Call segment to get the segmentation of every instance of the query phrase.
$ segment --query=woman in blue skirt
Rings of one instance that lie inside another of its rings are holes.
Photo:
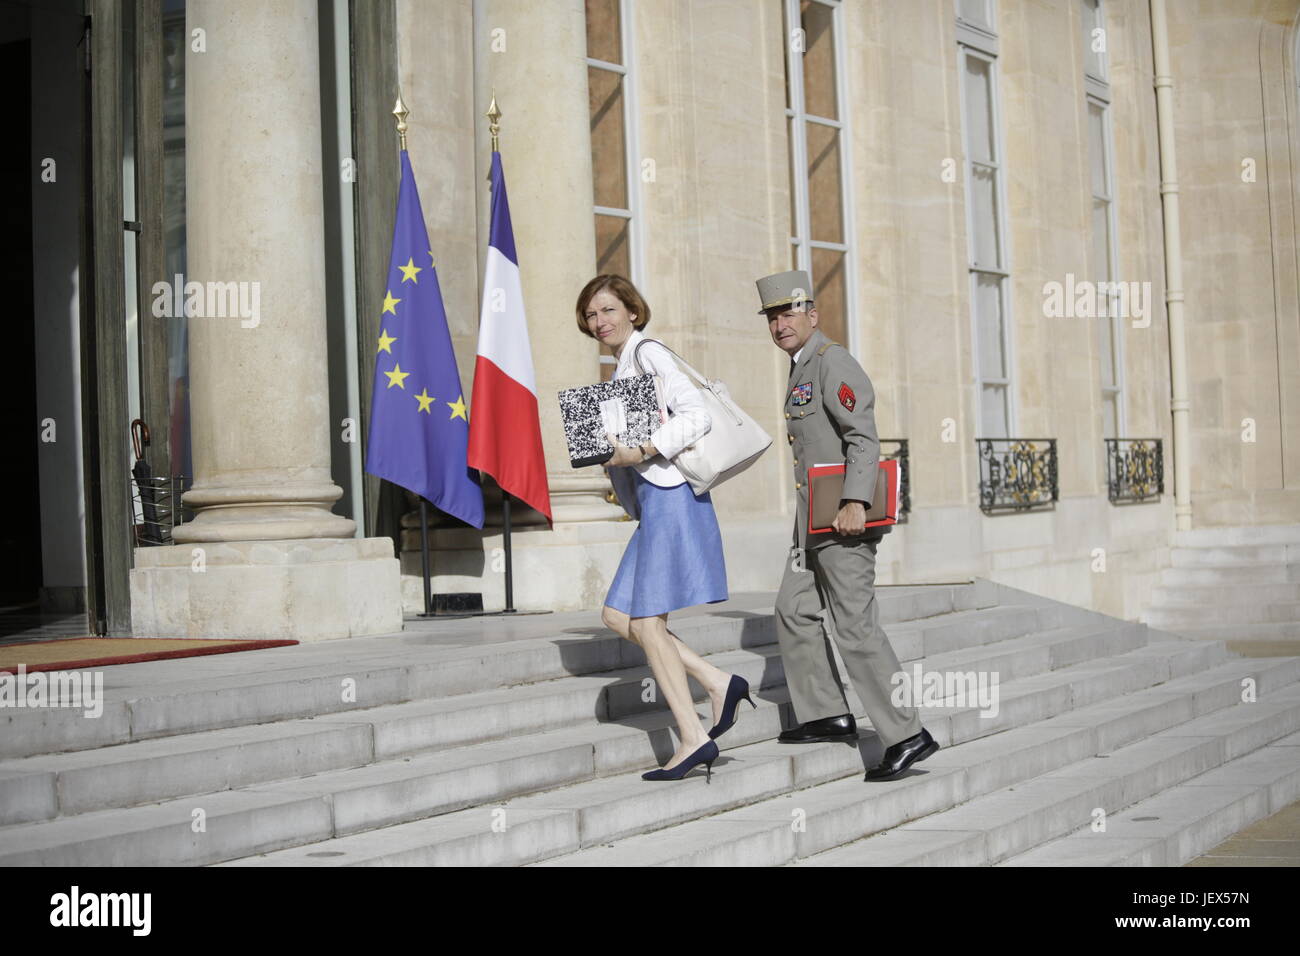
[[[629,513],[640,521],[628,544],[607,597],[601,618],[606,625],[643,648],[658,687],[662,690],[679,729],[680,746],[663,768],[643,775],[647,780],[680,779],[702,762],[708,775],[719,750],[714,740],[733,725],[740,699],[749,699],[749,686],[743,679],[720,670],[696,654],[667,629],[667,613],[687,606],[724,601],[728,596],[720,532],[709,493],[697,496],[671,460],[709,431],[712,423],[697,389],[677,366],[667,348],[642,335],[652,313],[631,282],[619,275],[598,275],[584,287],[575,307],[579,330],[611,348],[618,361],[614,379],[638,375],[634,354],[640,341],[648,341],[636,356],[644,372],[659,376],[670,417],[639,449],[615,443],[615,455],[608,463],[611,481]],[[687,681],[687,673],[707,690],[712,704],[714,727],[706,733],[701,725]]]

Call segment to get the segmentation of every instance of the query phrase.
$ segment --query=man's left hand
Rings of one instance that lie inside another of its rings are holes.
[[[856,535],[862,534],[865,530],[866,509],[863,502],[859,501],[846,500],[841,502],[841,506],[833,523],[832,526],[839,534]]]

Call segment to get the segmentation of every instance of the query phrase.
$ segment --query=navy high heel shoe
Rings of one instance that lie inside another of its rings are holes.
[[[732,675],[727,690],[719,722],[707,733],[710,738],[715,739],[728,730],[735,724],[740,700],[747,700],[755,710],[757,706],[750,696],[750,689],[747,681],[737,675]]]
[[[720,755],[716,743],[711,740],[687,757],[681,763],[669,770],[659,769],[642,774],[642,780],[680,780],[692,769],[700,763],[706,763],[706,782],[711,782],[711,763]]]

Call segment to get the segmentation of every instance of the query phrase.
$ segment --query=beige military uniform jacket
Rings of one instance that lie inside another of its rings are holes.
[[[834,542],[849,543],[866,539],[880,540],[889,526],[867,528],[862,535],[841,535],[834,531],[808,535],[808,492],[807,469],[812,464],[846,463],[843,499],[863,501],[868,508],[875,490],[880,450],[874,418],[874,390],[864,370],[844,346],[830,340],[820,329],[814,329],[789,377],[784,410],[792,455],[797,501],[793,546],[801,548],[818,548]]]

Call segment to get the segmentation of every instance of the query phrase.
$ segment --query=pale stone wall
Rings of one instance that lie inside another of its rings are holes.
[[[476,115],[472,81],[474,65],[472,2],[468,0],[432,4],[415,0],[397,0],[396,13],[400,89],[409,112],[407,145],[420,196],[461,381],[467,403],[471,392],[478,336],[480,284],[478,265],[481,244],[477,226],[477,209],[486,198],[486,183],[480,181],[475,160],[475,125],[486,121]]]
[[[1169,46],[1175,78],[1175,120],[1181,189],[1191,392],[1193,506],[1197,525],[1261,524],[1300,521],[1300,311],[1297,306],[1295,202],[1297,105],[1294,55],[1295,23],[1300,4],[1290,0],[1203,0],[1190,4],[1170,3]],[[1243,418],[1255,421],[1255,442],[1243,441]],[[1243,182],[1242,163],[1254,162],[1255,182]]]
[[[733,396],[775,440],[758,465],[717,490],[712,496],[721,522],[731,522],[739,534],[753,517],[787,513],[792,492],[781,405],[789,358],[774,345],[758,309],[755,279],[789,267],[789,178],[785,126],[782,26],[779,5],[730,0],[702,4],[688,0],[660,0],[636,4],[641,155],[654,161],[655,180],[642,183],[647,273],[645,292],[655,314],[649,334],[669,343],[703,374],[724,379]],[[779,570],[780,555],[771,563]]]
[[[911,439],[913,518],[882,550],[881,581],[921,581],[974,573],[1130,618],[1136,615],[1167,556],[1172,520],[1169,340],[1164,308],[1162,221],[1149,13],[1145,2],[1107,3],[1119,279],[1150,282],[1152,319],[1146,329],[1124,324],[1122,355],[1128,435],[1165,438],[1166,495],[1160,504],[1117,508],[1106,500],[1097,343],[1086,321],[1043,316],[1042,283],[1087,274],[1088,182],[1085,93],[1077,4],[1063,1],[1000,5],[1000,69],[1012,295],[1011,314],[1018,434],[1058,438],[1061,500],[1053,514],[988,518],[977,507],[978,464],[970,441],[977,424],[962,182],[940,183],[941,159],[962,156],[955,33],[949,5],[916,5],[903,15],[883,4],[846,6],[853,110],[860,325],[860,357],[877,387],[879,433]],[[1198,524],[1296,521],[1297,501],[1281,489],[1281,465],[1295,456],[1300,437],[1281,409],[1300,409],[1295,387],[1297,350],[1291,145],[1295,127],[1291,46],[1296,3],[1171,4],[1178,140],[1193,391],[1193,504]],[[1214,140],[1238,137],[1252,130],[1261,159],[1254,208],[1241,206],[1238,153],[1224,159]],[[1223,390],[1253,395],[1261,443],[1243,446],[1238,423],[1248,412],[1227,414]],[[957,424],[958,443],[941,442],[939,430],[948,417]],[[1211,79],[1224,73],[1247,73],[1235,87]],[[1261,33],[1276,51],[1261,69]],[[1095,571],[1097,548],[1105,549],[1106,573]],[[1228,300],[1208,308],[1201,299],[1215,294]]]
[[[879,581],[941,581],[977,574],[1115,613],[1135,614],[1159,560],[1150,541],[1166,539],[1173,501],[1118,510],[1107,502],[1096,335],[1088,321],[1043,315],[1043,283],[1087,276],[1089,190],[1081,36],[1076,4],[1062,2],[1001,6],[999,66],[1011,299],[1009,317],[1018,435],[1057,437],[1061,499],[1053,513],[985,517],[978,508],[979,465],[973,440],[979,429],[970,298],[957,47],[953,14],[949,5],[915,6],[903,15],[885,5],[849,5],[845,19],[854,150],[852,165],[859,275],[859,356],[876,386],[879,434],[910,439],[913,516],[880,550]],[[1111,70],[1120,278],[1152,279],[1156,297],[1162,294],[1158,173],[1152,142],[1136,153],[1125,129],[1154,129],[1148,21],[1111,7],[1111,58],[1139,63]],[[1126,332],[1128,434],[1169,435],[1167,339],[1158,320],[1136,340]],[[1092,572],[1093,548],[1106,548],[1107,574]],[[944,162],[956,165],[956,182],[943,181]]]
[[[1149,283],[1149,325],[1121,320],[1120,356],[1124,366],[1125,437],[1164,438],[1167,493],[1158,504],[1114,506],[1107,499],[1097,319],[1056,317],[1044,314],[1044,283],[1094,278],[1088,263],[1091,194],[1083,39],[1078,4],[1070,0],[1039,4],[1002,4],[1000,20],[1003,118],[1009,210],[1008,223],[1012,285],[1011,316],[1019,435],[1057,437],[1060,501],[1052,514],[979,518],[989,574],[998,580],[1115,614],[1135,617],[1164,560],[1160,553],[1172,527],[1172,439],[1167,327],[1163,307],[1163,258],[1149,21],[1145,4],[1106,4],[1106,39],[1109,54],[1117,272],[1114,279]]]
[[[1097,336],[1089,320],[1044,316],[1043,283],[1088,275],[1089,180],[1082,38],[1075,0],[1000,4],[1000,85],[1012,302],[1009,309],[1018,435],[1057,437],[1061,499],[1052,513],[987,517],[978,510],[977,405],[969,293],[958,61],[952,4],[845,3],[843,21],[852,152],[843,158],[854,196],[859,357],[876,387],[879,434],[910,439],[913,514],[880,548],[880,583],[953,580],[976,574],[1125,617],[1136,617],[1167,556],[1174,524],[1169,349],[1150,20],[1146,0],[1107,2],[1118,280],[1150,282],[1150,326],[1123,325],[1126,436],[1164,438],[1166,494],[1160,503],[1116,508],[1106,498]],[[777,441],[762,463],[713,495],[727,544],[732,589],[776,587],[791,519],[789,453],[777,408],[787,365],[755,314],[753,279],[789,265],[789,175],[784,113],[784,34],[777,0],[643,0],[635,4],[640,156],[654,161],[654,179],[641,183],[647,296],[656,314],[652,329],[708,374],[722,377]],[[1197,525],[1299,520],[1300,337],[1293,200],[1295,0],[1169,3],[1183,222],[1192,412],[1192,502]],[[571,332],[571,300],[591,271],[590,170],[581,4],[483,3],[478,24],[470,0],[441,6],[398,0],[403,86],[413,110],[411,143],[466,389],[471,388],[481,257],[486,238],[486,90],[494,82],[504,110],[503,141],[539,380],[548,466],[557,479],[568,473],[560,433],[547,404],[556,387],[597,378],[596,347]],[[563,600],[599,601],[627,527],[555,536],[573,553],[566,579],[583,583]],[[445,582],[499,593],[481,551]],[[530,64],[485,50],[485,32],[497,24],[532,53]],[[1257,182],[1240,182],[1241,158],[1257,158]],[[1240,442],[1241,418],[1257,421],[1258,443]],[[949,158],[960,174],[949,184],[940,175]],[[549,549],[533,561],[568,562]],[[462,536],[445,544],[476,552]]]
[[[962,142],[950,5],[919,5],[901,17],[882,4],[846,8],[845,31],[853,154],[847,168],[853,177],[859,289],[857,300],[859,359],[875,386],[877,431],[881,437],[910,440],[912,513],[906,528],[895,529],[878,552],[877,571],[880,582],[951,580],[974,573],[979,552],[979,512],[975,509],[977,474],[973,441],[977,418],[973,387],[964,200],[961,178]],[[955,162],[958,182],[946,183],[941,179],[944,161]],[[944,441],[943,431],[948,420],[955,424],[955,442]]]

